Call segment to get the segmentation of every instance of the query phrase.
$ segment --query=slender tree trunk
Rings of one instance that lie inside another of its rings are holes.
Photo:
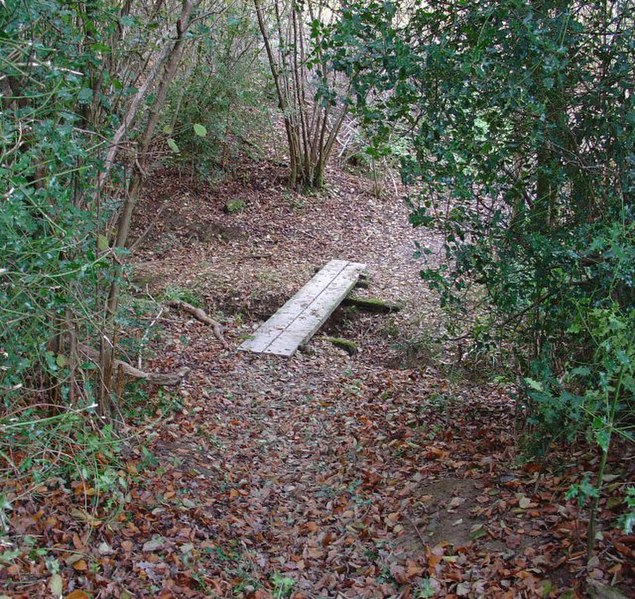
[[[180,16],[176,25],[177,36],[169,52],[147,123],[139,142],[137,158],[116,232],[114,251],[122,250],[126,247],[134,209],[143,183],[148,150],[163,107],[165,103],[169,87],[177,71],[186,41],[185,34],[190,25],[194,5],[191,0],[183,0]],[[98,404],[103,415],[111,415],[111,406],[112,371],[116,341],[115,319],[118,307],[121,287],[119,281],[122,271],[121,265],[117,265],[115,277],[111,286],[107,300],[100,358],[101,383]]]
[[[302,7],[293,1],[281,11],[282,0],[274,0],[273,7],[275,18],[274,29],[277,34],[278,53],[276,57],[265,21],[261,0],[253,0],[259,25],[285,126],[289,152],[290,172],[289,181],[291,187],[320,188],[324,183],[324,169],[346,111],[345,107],[340,107],[340,113],[332,117],[332,106],[324,106],[317,100],[308,99],[312,94],[307,94],[310,76],[305,47],[306,34]],[[322,71],[326,74],[327,66],[323,60]],[[309,14],[314,15],[313,8],[309,4]],[[326,75],[322,74],[322,81],[326,82]]]

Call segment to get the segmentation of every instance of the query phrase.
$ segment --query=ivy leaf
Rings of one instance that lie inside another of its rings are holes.
[[[595,439],[598,444],[604,453],[608,452],[610,445],[611,436],[609,430],[604,429],[602,430],[595,430],[594,433]]]
[[[103,251],[107,250],[109,246],[107,237],[100,233],[97,237],[97,246],[98,250]]]
[[[120,23],[122,26],[129,27],[133,26],[136,24],[136,20],[134,16],[125,15],[120,18]]]
[[[85,105],[91,103],[93,99],[93,90],[90,88],[82,88],[78,95],[78,100],[79,104]]]
[[[11,511],[12,509],[12,505],[8,498],[4,495],[0,495],[0,511]]]
[[[532,389],[541,392],[545,391],[543,385],[539,382],[533,379],[526,377],[524,380],[527,386]]]
[[[204,137],[207,135],[207,131],[206,127],[201,124],[197,123],[193,125],[193,126],[195,134],[200,137]]]

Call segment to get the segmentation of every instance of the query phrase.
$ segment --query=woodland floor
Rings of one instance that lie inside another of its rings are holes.
[[[138,295],[130,301],[131,329],[142,334],[151,321],[160,327],[147,336],[146,370],[167,371],[188,365],[193,372],[179,391],[151,389],[149,398],[136,405],[129,396],[129,432],[136,435],[119,472],[130,488],[122,511],[86,510],[93,498],[85,484],[42,486],[35,495],[14,504],[10,525],[16,537],[32,536],[59,561],[64,594],[73,599],[85,597],[292,597],[296,599],[324,597],[555,597],[612,596],[610,586],[620,587],[623,596],[635,596],[635,536],[625,536],[615,526],[623,504],[615,498],[632,477],[633,460],[610,464],[597,556],[588,565],[585,555],[585,512],[563,497],[571,484],[593,469],[597,455],[580,446],[577,454],[557,452],[541,477],[540,466],[522,459],[516,427],[517,406],[508,388],[476,380],[466,372],[439,367],[438,361],[452,358],[437,352],[429,338],[439,323],[435,300],[417,277],[421,264],[412,258],[415,238],[438,250],[438,243],[408,226],[406,209],[387,184],[383,199],[374,198],[367,178],[339,171],[331,173],[328,193],[305,197],[285,190],[284,167],[267,164],[249,169],[213,187],[165,170],[146,189],[137,220],[137,236],[160,214],[136,253],[134,277]],[[399,314],[373,315],[339,310],[326,326],[326,333],[356,341],[360,351],[350,356],[318,335],[291,360],[224,350],[207,326],[180,313],[160,309],[161,299],[173,297],[198,302],[225,325],[225,336],[233,349],[313,275],[313,269],[334,258],[366,262],[372,282],[367,294],[405,304]],[[0,586],[9,596],[45,597],[52,579],[43,557],[18,558],[0,574]],[[233,215],[222,211],[228,199],[243,199],[246,209]]]

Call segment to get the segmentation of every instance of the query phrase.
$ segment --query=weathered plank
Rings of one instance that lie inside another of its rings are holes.
[[[238,349],[245,351],[273,354],[288,357],[292,356],[300,345],[306,343],[328,318],[355,285],[366,265],[340,260],[332,260],[323,268],[267,321],[255,333],[253,337],[245,341]]]

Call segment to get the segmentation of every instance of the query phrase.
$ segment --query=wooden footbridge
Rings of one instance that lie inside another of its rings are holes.
[[[304,345],[324,323],[342,301],[354,287],[365,268],[364,264],[338,260],[332,260],[327,264],[301,289],[288,301],[247,340],[239,348],[240,350],[289,357],[293,355],[299,346]]]

